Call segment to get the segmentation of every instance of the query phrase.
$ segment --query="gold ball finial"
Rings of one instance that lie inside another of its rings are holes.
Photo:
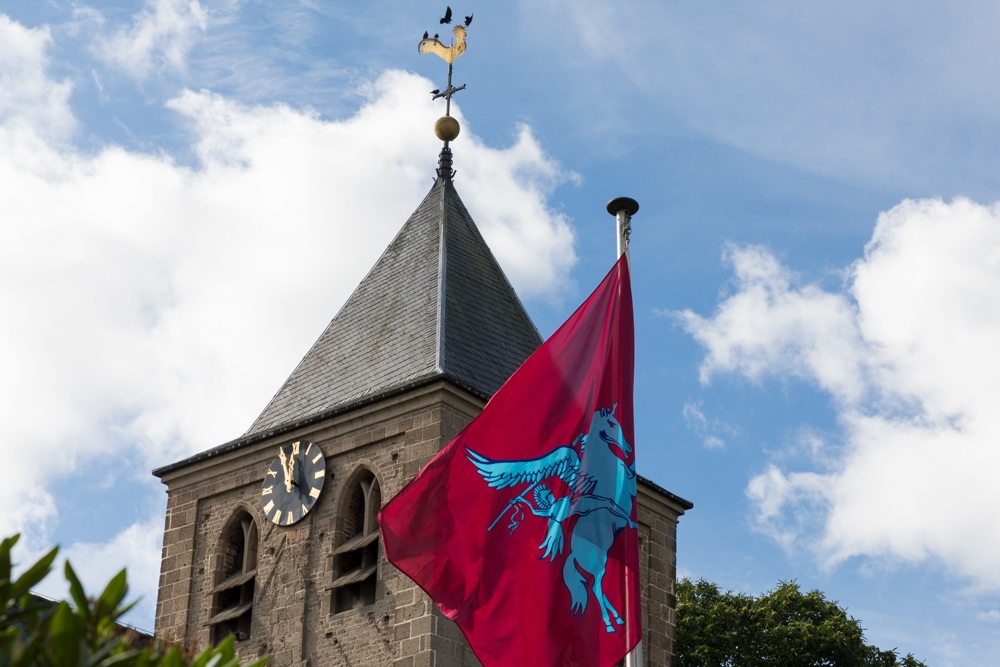
[[[443,116],[436,121],[434,128],[435,134],[440,140],[448,142],[454,141],[460,133],[460,126],[457,120],[450,116]]]

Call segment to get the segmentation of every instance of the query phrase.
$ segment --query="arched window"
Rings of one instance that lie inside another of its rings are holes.
[[[331,607],[335,613],[359,608],[375,602],[376,595],[379,529],[376,517],[381,507],[381,495],[378,481],[370,471],[364,469],[353,484],[348,494],[342,517],[343,541],[333,552],[333,575]]]
[[[250,637],[251,630],[256,573],[258,533],[254,519],[246,512],[241,512],[229,522],[220,541],[219,565],[216,569],[216,585],[212,590],[212,616],[208,622],[211,627],[211,642],[216,643],[230,635],[235,635],[235,640],[242,641]]]

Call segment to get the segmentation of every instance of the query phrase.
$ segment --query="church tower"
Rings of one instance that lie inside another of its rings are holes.
[[[168,496],[155,635],[200,646],[235,634],[237,652],[247,659],[272,653],[274,666],[439,667],[479,665],[458,628],[442,616],[423,591],[385,560],[376,519],[377,511],[481,411],[491,396],[542,342],[538,332],[464,206],[452,181],[450,127],[442,128],[444,143],[434,185],[362,282],[244,436],[154,471],[167,488]],[[637,496],[641,558],[644,664],[653,667],[673,664],[676,521],[691,505],[640,476]],[[296,454],[300,470],[289,469]]]

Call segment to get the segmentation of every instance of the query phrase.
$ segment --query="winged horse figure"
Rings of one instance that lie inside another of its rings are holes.
[[[599,604],[607,632],[616,632],[615,626],[624,624],[617,611],[604,595],[602,587],[608,552],[619,534],[626,528],[637,528],[630,518],[636,490],[634,461],[630,466],[618,455],[627,456],[633,449],[625,439],[614,413],[616,406],[595,411],[587,432],[573,443],[579,446],[579,454],[574,446],[559,446],[542,457],[526,460],[492,460],[467,448],[467,456],[490,487],[500,489],[523,484],[531,484],[508,504],[501,517],[513,506],[515,513],[510,530],[518,526],[518,513],[523,507],[535,515],[548,518],[547,534],[539,548],[542,554],[539,558],[551,562],[562,553],[564,546],[563,521],[572,516],[578,516],[570,538],[570,550],[563,565],[563,579],[571,596],[571,614],[581,614],[585,611],[589,598],[586,573],[594,577],[590,589]],[[542,481],[552,476],[562,480],[570,490],[558,500]]]
[[[466,44],[465,37],[467,33],[465,27],[458,25],[452,30],[455,36],[455,43],[451,46],[446,46],[436,38],[425,38],[418,45],[418,53],[424,54],[433,53],[439,56],[451,65],[458,56],[465,52],[466,48]]]

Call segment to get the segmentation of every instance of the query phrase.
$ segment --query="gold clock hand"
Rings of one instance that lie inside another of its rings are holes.
[[[291,477],[291,469],[294,465],[294,459],[291,460],[291,467],[286,459],[286,456],[283,449],[279,448],[279,457],[284,475],[284,483],[286,490],[286,492],[291,493],[292,488]]]
[[[291,493],[294,482],[294,476],[295,458],[293,455],[289,460],[289,470],[288,475],[286,478],[286,490]]]

